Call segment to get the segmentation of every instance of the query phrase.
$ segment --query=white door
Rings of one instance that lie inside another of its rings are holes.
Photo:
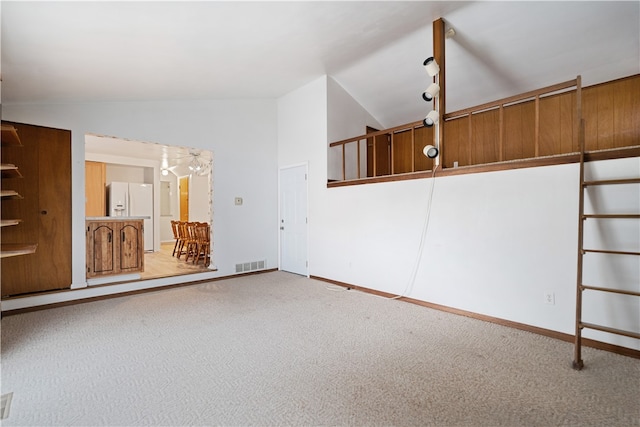
[[[280,270],[308,276],[307,248],[307,165],[280,169],[280,244]]]

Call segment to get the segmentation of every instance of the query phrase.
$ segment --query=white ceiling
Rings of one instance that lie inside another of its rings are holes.
[[[277,98],[327,73],[386,127],[420,120],[428,110],[420,95],[430,81],[421,64],[432,52],[432,22],[441,16],[457,35],[446,41],[447,108],[449,112],[582,76],[584,86],[640,73],[640,1],[613,2],[466,2],[386,1],[249,2],[241,1],[157,2],[30,2],[3,0],[1,38],[2,103],[179,100],[239,98]]]
[[[211,171],[213,156],[212,151],[180,146],[169,146],[152,142],[130,140],[116,137],[92,134],[86,134],[85,139],[85,153],[99,155],[98,160],[113,164],[122,164],[122,153],[126,153],[127,159],[135,159],[146,160],[140,163],[141,166],[150,167],[147,160],[156,163],[161,169],[165,169],[173,173],[177,176],[185,176],[191,173],[190,165],[194,158],[203,166],[200,172],[207,173]],[[87,156],[94,160],[96,156]]]

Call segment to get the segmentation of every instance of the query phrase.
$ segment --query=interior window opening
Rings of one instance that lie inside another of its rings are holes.
[[[210,271],[213,229],[212,192],[213,154],[210,150],[140,141],[88,133],[85,137],[85,214],[87,222],[87,281],[90,286],[192,274]]]

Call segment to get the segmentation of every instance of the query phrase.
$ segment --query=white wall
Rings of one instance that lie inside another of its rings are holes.
[[[308,205],[308,219],[309,229],[308,244],[309,250],[308,257],[310,270],[318,256],[315,250],[315,239],[321,238],[317,233],[322,233],[322,229],[316,225],[317,218],[316,214],[321,210],[321,206],[324,202],[322,189],[326,188],[327,176],[327,77],[324,76],[278,99],[278,165],[281,168],[304,163],[308,163],[308,178],[307,185],[309,190]]]
[[[382,291],[569,334],[574,334],[578,215],[578,164],[571,164],[437,178],[381,183],[328,189],[318,176],[310,184],[310,274]],[[287,158],[280,165],[307,160],[312,164],[324,162],[327,151],[318,149],[323,139],[319,128],[323,120],[321,111],[309,111],[309,105],[321,105],[327,97],[319,80],[289,95],[279,102],[279,158]],[[588,296],[585,300],[585,320],[637,331],[640,317],[640,303],[630,297],[616,311],[609,298]],[[613,265],[588,267],[609,279],[623,278],[622,287],[639,286],[640,265],[636,256]],[[614,172],[623,176],[640,176],[639,159],[622,159],[591,164],[587,168],[602,175]],[[640,250],[640,232],[637,225],[623,225],[617,242],[611,242],[612,233],[601,234],[593,244],[623,245],[624,250]],[[363,117],[357,103],[344,101],[344,92],[333,100],[336,87],[328,83],[328,111],[341,111],[335,117]],[[354,136],[352,125],[342,120],[328,120],[329,142]],[[640,350],[637,340],[586,330],[583,336]],[[640,201],[636,186],[636,193],[615,198],[627,212],[640,209]],[[545,303],[544,292],[555,293],[555,305]],[[310,123],[298,126],[312,115],[318,122],[317,127]],[[428,217],[428,225],[422,246],[422,235]]]
[[[134,140],[151,141],[167,145],[179,145],[210,150],[214,152],[213,176],[215,200],[213,227],[214,244],[212,256],[212,266],[217,266],[219,276],[235,274],[235,263],[255,259],[267,259],[267,268],[277,267],[277,190],[277,135],[276,102],[272,100],[228,100],[224,101],[144,102],[45,105],[41,104],[3,105],[3,120],[72,130],[72,158],[73,280],[73,286],[85,286],[84,204],[84,179],[74,179],[84,176],[84,135],[88,133],[111,135]],[[246,202],[240,207],[234,206],[234,196],[242,196]]]

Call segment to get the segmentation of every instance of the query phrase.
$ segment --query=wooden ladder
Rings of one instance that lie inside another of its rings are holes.
[[[572,365],[574,369],[580,370],[585,366],[581,357],[582,337],[582,332],[584,328],[602,331],[607,333],[640,339],[640,333],[584,322],[582,318],[583,291],[612,293],[636,297],[640,297],[640,292],[613,288],[587,285],[583,284],[583,258],[586,253],[600,253],[618,256],[640,256],[640,252],[597,249],[585,249],[583,245],[584,235],[584,224],[587,219],[600,220],[622,219],[627,220],[640,220],[640,213],[626,214],[584,214],[584,195],[587,187],[599,186],[632,185],[640,184],[640,178],[617,179],[585,181],[584,164],[585,160],[584,121],[581,121],[579,128],[580,162],[579,226],[578,231],[578,250],[576,304],[575,339],[574,359]]]

